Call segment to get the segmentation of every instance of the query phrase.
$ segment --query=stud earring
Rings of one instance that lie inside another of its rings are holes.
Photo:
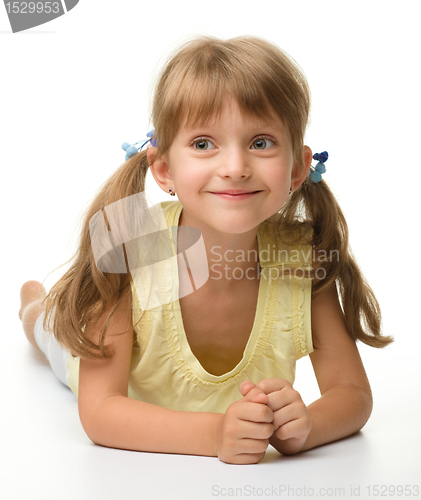
[[[172,192],[171,187],[169,189],[169,193],[171,196],[175,196],[175,193]]]
[[[290,187],[289,194],[289,196],[292,192],[292,187]]]

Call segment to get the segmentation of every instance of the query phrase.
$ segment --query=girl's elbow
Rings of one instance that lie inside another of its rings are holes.
[[[83,428],[87,436],[94,444],[107,447],[116,448],[120,448],[119,443],[127,441],[127,429],[120,423],[125,421],[124,417],[126,410],[123,403],[128,399],[126,396],[114,395],[106,398],[93,404],[84,405],[79,403],[79,417]]]
[[[82,420],[81,418],[81,423],[87,437],[96,445],[109,447],[109,444],[107,444],[106,434],[103,430],[103,423],[96,421],[89,421],[89,423],[86,419]]]
[[[87,436],[94,444],[101,445],[101,439],[98,430],[98,425],[95,425],[95,422],[85,414],[79,411],[79,417],[82,427],[84,431]]]
[[[370,387],[367,389],[360,389],[361,393],[361,409],[360,413],[361,417],[361,424],[359,430],[366,424],[370,417],[373,409],[373,400],[372,393]]]
[[[103,445],[102,433],[103,423],[101,417],[101,412],[95,410],[95,407],[90,405],[87,408],[85,405],[81,405],[79,400],[78,411],[79,409],[79,418],[83,429],[88,438],[95,444],[99,445]]]

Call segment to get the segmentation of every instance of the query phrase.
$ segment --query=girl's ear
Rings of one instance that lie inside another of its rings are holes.
[[[304,150],[303,154],[304,160],[304,170],[301,170],[298,161],[294,167],[291,176],[291,185],[292,191],[296,191],[302,184],[305,180],[308,174],[311,165],[312,159],[312,151],[308,146],[304,146]]]
[[[158,148],[154,147],[150,147],[147,151],[147,157],[151,172],[154,178],[163,191],[167,193],[169,192],[169,187],[174,187],[173,176],[172,178],[171,172],[165,157],[157,156]]]

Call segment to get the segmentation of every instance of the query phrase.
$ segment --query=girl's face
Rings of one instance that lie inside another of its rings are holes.
[[[182,218],[179,225],[191,225],[202,230],[206,228],[223,233],[240,234],[256,228],[260,223],[280,210],[287,198],[291,185],[293,190],[297,188],[296,179],[292,178],[293,166],[293,154],[288,129],[279,118],[271,116],[263,120],[243,116],[236,101],[232,99],[227,99],[219,118],[210,121],[198,128],[182,128],[176,136],[163,161],[168,170],[164,189],[168,192],[169,185],[175,191],[183,207]],[[244,195],[226,194],[239,191],[249,193]]]

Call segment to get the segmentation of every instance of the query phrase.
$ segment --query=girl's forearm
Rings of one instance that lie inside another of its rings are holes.
[[[355,385],[346,384],[333,387],[327,391],[317,400],[310,404],[307,408],[311,419],[312,425],[311,430],[303,446],[300,450],[296,450],[293,443],[288,443],[288,440],[282,441],[273,436],[270,439],[270,444],[276,448],[280,453],[289,454],[304,451],[346,437],[360,430],[366,423],[371,413],[372,407],[372,396]]]
[[[147,452],[200,455],[205,456],[216,456],[215,435],[218,423],[223,418],[223,414],[206,412],[185,412],[163,408],[122,396],[113,396],[104,400],[91,415],[88,423],[81,421],[88,436],[94,443],[107,447]]]

